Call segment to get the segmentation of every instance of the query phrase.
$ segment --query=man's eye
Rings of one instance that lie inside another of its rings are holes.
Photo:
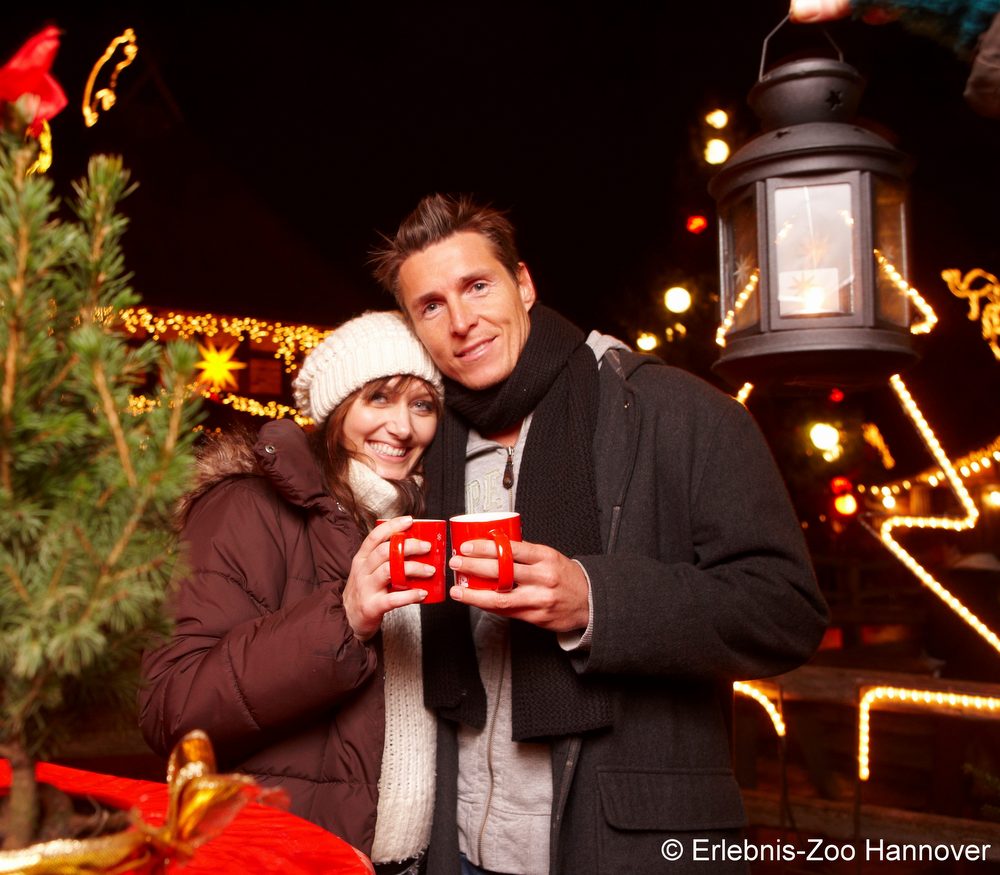
[[[489,287],[489,283],[482,281],[477,281],[470,286],[470,290],[474,292],[482,292],[486,291]]]
[[[422,315],[427,316],[433,315],[435,313],[440,309],[441,305],[437,302],[429,302],[423,306]]]

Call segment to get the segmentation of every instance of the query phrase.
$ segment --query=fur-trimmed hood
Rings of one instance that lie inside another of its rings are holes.
[[[175,521],[179,529],[183,527],[195,502],[216,485],[229,477],[257,475],[262,477],[263,473],[255,458],[254,447],[258,437],[257,433],[245,428],[238,428],[231,431],[210,435],[199,449],[196,456],[194,486],[179,501],[175,510]]]
[[[183,527],[195,502],[221,482],[234,477],[259,476],[266,478],[280,496],[293,505],[306,509],[329,513],[344,513],[327,489],[324,476],[310,446],[306,433],[294,421],[281,419],[268,422],[256,433],[242,429],[210,438],[197,456],[195,485],[178,503],[177,520]]]

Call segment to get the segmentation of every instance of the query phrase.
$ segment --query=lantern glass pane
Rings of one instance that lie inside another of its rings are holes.
[[[780,318],[840,316],[853,313],[855,290],[852,191],[849,182],[781,188],[774,190],[775,245]]]
[[[907,271],[905,189],[900,181],[889,178],[874,177],[875,226],[874,246],[884,261],[876,259],[876,318],[880,321],[903,327],[909,326],[911,316],[910,301],[900,287],[900,279],[905,280]]]
[[[758,325],[760,320],[759,295],[757,291],[757,279],[759,275],[757,216],[754,195],[750,193],[733,204],[729,214],[730,244],[729,276],[726,283],[726,309],[725,318],[731,318],[731,326],[727,333],[735,333]]]

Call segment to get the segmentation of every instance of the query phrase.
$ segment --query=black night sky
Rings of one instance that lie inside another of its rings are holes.
[[[127,4],[41,3],[5,11],[0,52],[6,58],[37,28],[53,22],[65,31],[54,71],[72,103],[53,123],[56,182],[64,192],[94,150],[121,152],[141,184],[127,208],[133,220],[126,247],[136,284],[147,304],[331,325],[365,308],[390,304],[367,274],[367,251],[430,191],[473,192],[510,211],[541,297],[587,329],[596,327],[632,340],[639,328],[663,329],[662,289],[678,282],[690,283],[699,300],[686,340],[659,350],[665,359],[704,374],[715,355],[717,270],[714,226],[697,238],[683,229],[688,213],[716,214],[706,188],[710,176],[697,154],[700,118],[717,104],[731,111],[740,143],[758,130],[744,99],[758,74],[762,40],[786,12],[786,0],[716,3],[608,4],[590,8],[514,2],[501,4],[281,3],[255,10],[222,3]],[[913,157],[911,282],[929,299],[942,320],[907,379],[948,449],[958,455],[990,441],[1000,430],[1000,365],[938,275],[946,268],[999,270],[1000,123],[975,116],[960,97],[968,67],[946,48],[894,25],[878,27],[842,21],[829,29],[846,56],[870,81],[861,110]],[[78,106],[88,72],[111,38],[130,25],[138,33],[140,56],[121,76],[118,104],[92,130],[84,127]],[[827,44],[819,29],[785,27],[775,38],[769,60]]]

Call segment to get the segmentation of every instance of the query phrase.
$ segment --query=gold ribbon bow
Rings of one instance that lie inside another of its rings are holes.
[[[167,778],[169,800],[166,821],[162,827],[149,826],[133,811],[131,828],[118,834],[88,839],[66,839],[40,843],[21,850],[0,852],[0,875],[119,875],[123,873],[156,873],[163,870],[167,861],[188,862],[200,845],[219,834],[248,802],[254,801],[283,807],[287,806],[287,796],[283,790],[260,787],[250,776],[236,774],[220,775],[215,773],[216,761],[210,741],[204,732],[194,730],[183,737],[174,748],[169,758]]]

